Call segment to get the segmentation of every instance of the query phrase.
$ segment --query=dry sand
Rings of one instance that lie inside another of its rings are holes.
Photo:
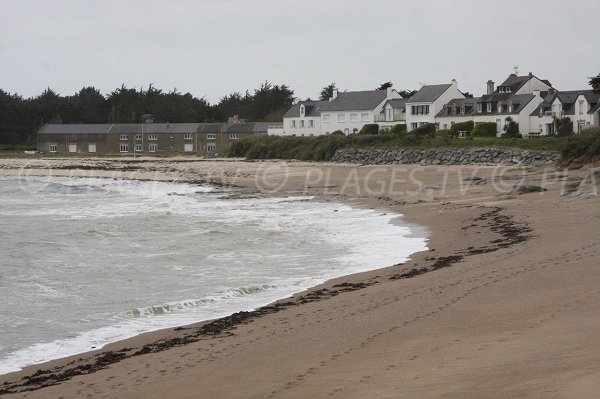
[[[0,390],[6,398],[496,398],[593,398],[600,397],[600,202],[594,179],[600,182],[600,175],[588,170],[558,172],[553,169],[486,167],[361,166],[305,163],[171,160],[7,160],[0,160],[0,175],[76,175],[200,182],[205,181],[266,191],[276,195],[308,193],[327,201],[343,201],[403,214],[405,220],[429,228],[429,251],[416,254],[405,264],[337,279],[255,312],[206,323],[151,333],[110,345],[99,351],[30,367],[21,372],[0,376]],[[547,192],[518,195],[499,195],[521,182],[546,187]],[[473,174],[483,180],[463,180]]]

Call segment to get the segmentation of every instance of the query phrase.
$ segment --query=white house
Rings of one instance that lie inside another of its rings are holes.
[[[280,135],[289,136],[312,136],[321,134],[321,109],[330,102],[326,101],[302,101],[292,106],[284,115],[283,130],[276,132]]]
[[[466,98],[458,89],[456,80],[452,80],[451,84],[427,85],[423,86],[421,89],[406,101],[406,121],[408,130],[414,130],[421,126],[430,123],[436,123],[435,117],[438,112],[442,109],[443,105],[454,99]]]
[[[530,123],[532,127],[540,135],[548,135],[555,134],[554,118],[561,119],[567,117],[573,122],[573,131],[578,133],[587,128],[596,126],[600,126],[600,93],[595,93],[591,90],[577,90],[575,91],[569,91],[555,92],[548,95],[544,100],[530,115]]]
[[[382,90],[342,92],[335,91],[329,101],[304,101],[292,106],[284,116],[284,135],[306,136],[328,134],[338,131],[342,131],[347,135],[359,132],[365,124],[377,123],[387,101],[403,99],[394,89]]]
[[[329,134],[335,131],[342,131],[347,135],[359,132],[365,124],[370,124],[377,123],[376,119],[381,113],[385,104],[388,100],[403,98],[394,90],[389,88],[385,90],[360,91],[346,92],[334,92],[334,96],[330,99],[329,103],[325,105],[321,113],[321,129],[324,134]]]
[[[380,114],[375,115],[375,122],[379,124],[380,129],[387,131],[392,127],[397,124],[406,125],[406,103],[408,100],[404,98],[394,98],[386,101],[382,110]]]
[[[487,94],[480,97],[468,99],[454,99],[444,104],[442,108],[434,118],[440,129],[449,129],[453,124],[470,120],[475,123],[492,122],[496,124],[496,132],[499,137],[503,133],[509,117],[519,124],[519,131],[525,135],[537,132],[538,124],[532,124],[531,115],[545,99],[543,97],[554,90],[549,81],[540,79],[531,74],[524,76],[519,76],[512,74],[500,85],[495,90],[493,81],[489,80],[487,84]]]

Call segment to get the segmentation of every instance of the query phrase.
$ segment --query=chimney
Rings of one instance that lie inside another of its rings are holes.
[[[387,99],[391,99],[393,95],[394,90],[392,89],[394,88],[388,87],[387,90]]]
[[[337,98],[338,96],[338,91],[337,89],[333,91],[333,95],[330,99],[329,101],[331,101]]]
[[[529,72],[528,76],[530,77],[534,77],[533,76],[532,72]]]
[[[494,93],[494,82],[490,80],[488,80],[487,83],[487,94],[490,95]]]
[[[457,81],[456,79],[452,79],[451,83],[453,87],[454,86],[456,89],[457,87]]]

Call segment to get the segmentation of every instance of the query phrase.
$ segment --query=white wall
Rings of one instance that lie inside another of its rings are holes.
[[[375,123],[374,118],[375,113],[379,114],[379,111],[367,110],[362,110],[360,111],[324,111],[321,113],[322,129],[321,128],[323,134],[327,134],[339,130],[347,134],[351,134],[355,132],[359,132],[365,124]],[[328,115],[329,117],[329,122],[325,122]],[[343,117],[343,121],[339,119]]]
[[[448,103],[451,99],[465,98],[463,94],[458,90],[456,80],[451,85],[442,95],[432,102],[419,102],[413,103],[407,102],[406,107],[406,122],[408,131],[413,130],[412,123],[416,123],[419,125],[427,123],[436,123],[435,115],[442,109],[444,104]],[[425,115],[412,115],[412,106],[429,105],[429,114]]]
[[[546,91],[551,88],[536,77],[533,77],[527,81],[517,92],[512,94],[518,95],[521,94],[534,94],[533,92],[536,90],[542,91]]]
[[[323,134],[321,131],[321,117],[295,117],[289,118],[284,118],[283,135],[288,136],[296,135],[297,136],[303,136],[318,135]],[[313,123],[313,128],[309,127],[311,120]],[[302,126],[302,120],[304,123],[304,128],[300,126]],[[295,128],[293,125],[295,122]]]

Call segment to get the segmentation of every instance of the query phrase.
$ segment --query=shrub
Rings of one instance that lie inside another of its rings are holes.
[[[393,126],[392,126],[389,131],[390,133],[395,134],[403,133],[407,131],[407,127],[406,124],[397,124]]]
[[[345,136],[344,132],[340,130],[336,130],[334,131],[329,135],[340,136]]]
[[[475,125],[471,133],[473,137],[496,137],[497,129],[496,123],[492,122],[482,122],[484,123],[479,123]]]
[[[519,132],[519,124],[512,119],[511,117],[507,117],[505,120],[505,125],[504,129],[505,133],[501,135],[501,137],[506,138],[522,138],[522,136]]]
[[[377,135],[379,132],[379,125],[377,124],[365,124],[359,132],[359,134],[364,135]]]
[[[464,122],[456,123],[452,125],[450,130],[452,135],[456,137],[458,136],[460,131],[467,131],[468,134],[472,134],[471,133],[474,127],[474,122],[472,121],[466,121]]]
[[[561,147],[561,157],[568,160],[585,156],[592,157],[596,157],[600,156],[600,128],[591,128],[583,131],[582,133],[570,136],[567,138]]]
[[[423,125],[412,131],[414,133],[419,136],[434,136],[436,131],[436,125],[432,123],[428,123],[424,125]]]

